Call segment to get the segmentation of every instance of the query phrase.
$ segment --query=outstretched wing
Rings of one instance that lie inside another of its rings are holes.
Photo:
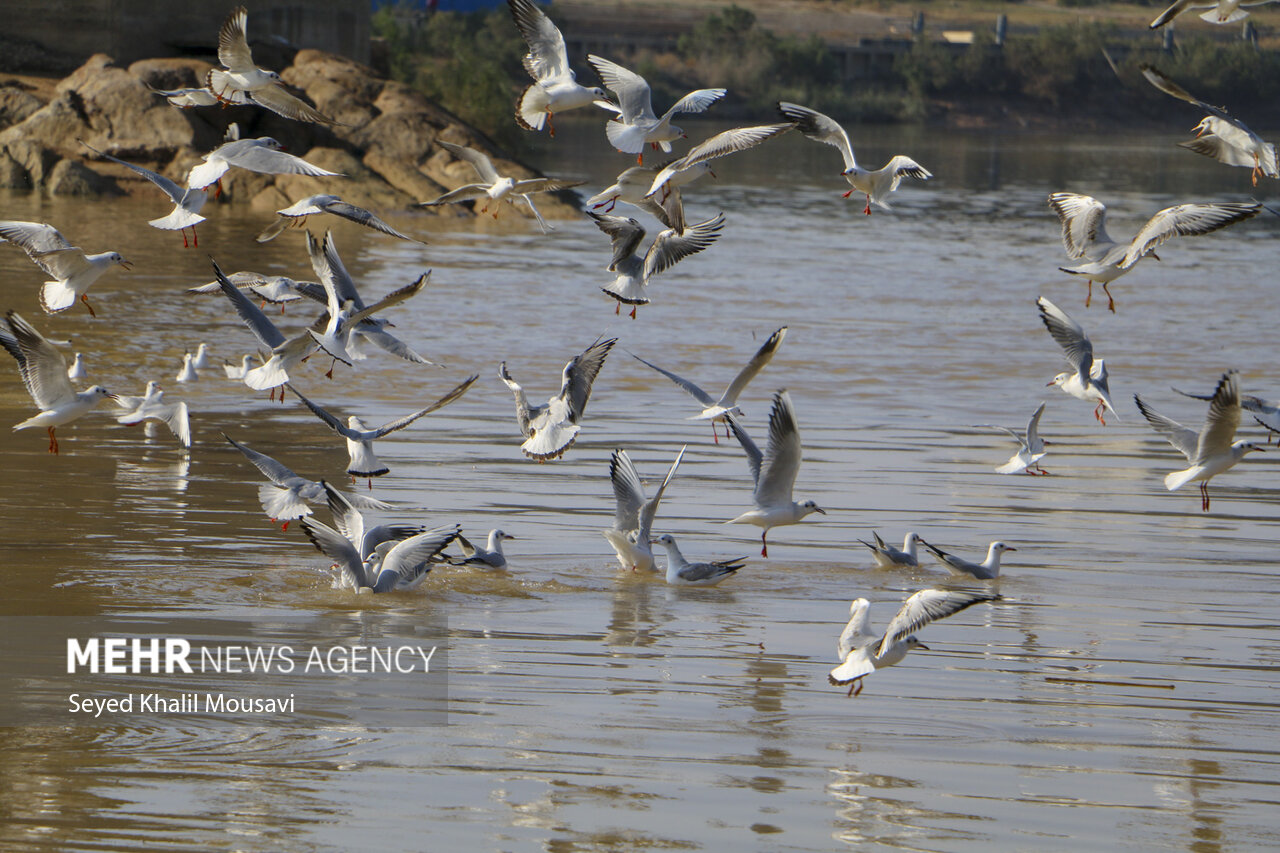
[[[1082,377],[1090,376],[1093,365],[1093,352],[1091,342],[1081,326],[1063,311],[1044,297],[1039,297],[1037,301],[1042,320],[1051,335],[1063,349],[1067,361],[1074,367]]]
[[[478,378],[478,374],[475,374],[452,389],[427,407],[411,414],[383,425],[365,436],[368,439],[377,439],[407,426],[425,415],[437,410],[459,398],[470,388]]]
[[[841,153],[846,170],[855,168],[857,164],[846,132],[841,125],[829,117],[812,109],[788,102],[778,102],[777,107],[782,116],[794,124],[800,132],[811,139],[836,147]]]
[[[1238,375],[1236,371],[1229,371],[1222,376],[1211,401],[1205,425],[1198,437],[1196,453],[1193,463],[1201,464],[1209,457],[1227,450],[1231,447],[1241,418],[1241,406],[1238,385]]]
[[[592,386],[610,351],[617,341],[615,337],[595,343],[581,354],[570,361],[564,369],[559,397],[567,403],[569,420],[576,424],[583,414],[591,392]]]
[[[666,229],[659,234],[645,256],[643,274],[645,280],[664,271],[685,257],[702,251],[709,247],[717,240],[725,222],[723,214],[721,213],[710,219],[687,227],[681,235],[670,229]]]
[[[788,327],[784,325],[774,332],[757,351],[752,358],[734,378],[724,393],[722,399],[723,405],[734,405],[739,394],[744,390],[746,386],[771,360],[785,337]]]
[[[482,181],[486,182],[491,185],[497,182],[500,178],[490,158],[482,152],[472,148],[455,144],[440,140],[439,144],[458,158],[470,164]]]
[[[903,639],[914,634],[933,621],[955,614],[971,606],[982,602],[998,600],[1002,597],[995,593],[942,589],[924,589],[910,596],[890,623],[877,652],[877,657],[882,656],[892,647]]]
[[[535,81],[544,84],[575,79],[568,64],[566,47],[562,33],[548,17],[530,0],[508,0],[508,5],[515,23],[528,47],[528,51],[522,60],[525,69]]]
[[[223,436],[229,443],[243,454],[261,473],[278,486],[284,486],[286,482],[292,479],[300,479],[297,474],[273,458],[252,449],[233,439],[224,432]]]
[[[1215,203],[1201,204],[1193,203],[1179,205],[1162,210],[1150,219],[1133,239],[1119,267],[1123,270],[1132,267],[1137,261],[1157,247],[1175,236],[1190,236],[1207,234],[1256,215],[1263,209],[1260,203]]]
[[[1105,230],[1106,207],[1096,199],[1089,196],[1064,192],[1049,195],[1049,204],[1060,220],[1062,227],[1062,241],[1069,258],[1081,258],[1100,240],[1105,243],[1111,242]]]
[[[1140,395],[1135,394],[1134,399],[1140,411],[1155,430],[1190,461],[1194,462],[1199,442],[1199,435],[1196,431],[1186,427],[1171,419],[1154,411],[1141,399]]]

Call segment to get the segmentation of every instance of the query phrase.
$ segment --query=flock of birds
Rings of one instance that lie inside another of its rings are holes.
[[[905,176],[926,181],[932,174],[909,156],[895,155],[879,170],[859,166],[846,131],[830,117],[798,104],[778,103],[781,122],[720,132],[658,168],[642,164],[646,148],[667,152],[686,134],[671,122],[675,114],[704,112],[725,94],[723,88],[691,91],[658,117],[645,79],[604,57],[588,56],[604,87],[583,87],[569,65],[562,34],[532,0],[507,0],[514,20],[529,47],[523,63],[533,80],[516,101],[516,119],[525,129],[554,131],[553,116],[592,105],[608,111],[607,140],[637,160],[608,188],[587,200],[587,213],[611,242],[610,281],[602,291],[632,312],[649,302],[647,283],[685,257],[712,247],[726,222],[723,215],[686,225],[681,188],[708,173],[714,160],[759,145],[792,129],[839,150],[849,191],[865,196],[864,214],[881,207]],[[256,340],[257,352],[222,366],[227,377],[284,401],[286,389],[347,444],[351,482],[389,474],[373,443],[462,397],[479,378],[472,375],[418,411],[373,428],[356,415],[340,418],[293,387],[289,372],[320,353],[349,366],[366,359],[367,344],[414,364],[433,364],[392,333],[382,313],[421,292],[430,272],[374,302],[366,301],[342,262],[331,233],[319,240],[308,231],[306,241],[315,283],[243,271],[227,274],[214,262],[214,280],[190,292],[224,295]],[[414,586],[440,562],[504,570],[503,542],[515,538],[496,528],[483,546],[467,541],[458,525],[371,524],[363,513],[391,508],[375,498],[305,478],[224,432],[224,438],[267,478],[258,493],[265,513],[285,528],[298,518],[307,538],[338,567],[338,585],[376,594]],[[717,398],[672,370],[631,354],[695,398],[718,443],[721,427],[741,445],[753,479],[752,506],[731,521],[761,528],[761,556],[768,557],[768,531],[825,511],[812,500],[797,501],[792,494],[803,451],[795,412],[787,391],[774,393],[763,450],[743,428],[738,399],[784,343],[786,325],[771,334]],[[39,412],[13,428],[46,427],[51,454],[59,451],[56,431],[108,400],[119,408],[119,423],[162,422],[189,449],[192,438],[186,402],[165,400],[159,381],[150,381],[140,397],[118,396],[97,385],[77,391],[85,370],[79,352],[69,367],[59,347],[13,310],[0,325],[0,344],[13,356]],[[1129,243],[1112,241],[1105,229],[1106,206],[1089,197],[1061,191],[1050,196],[1068,256],[1079,263],[1063,271],[1088,278],[1087,308],[1096,281],[1116,308],[1108,286],[1173,237],[1207,234],[1259,214],[1261,204],[1184,203],[1156,213]],[[651,498],[625,449],[609,460],[617,514],[605,536],[623,569],[656,572],[655,546],[665,549],[667,583],[714,586],[743,567],[743,559],[689,563],[672,536],[653,531],[658,507],[684,456],[682,448]],[[1239,394],[1237,373],[1228,370],[1210,396],[1206,424],[1199,430],[1181,426],[1134,396],[1142,415],[1190,464],[1165,478],[1169,490],[1200,482],[1203,510],[1209,511],[1208,481],[1261,447],[1234,438],[1244,408],[1271,431],[1280,432],[1280,409],[1273,403]],[[882,635],[870,631],[867,599],[854,600],[829,679],[857,695],[867,674],[898,662],[920,644],[915,634],[931,622],[1001,596],[990,590],[929,588],[910,595]],[[120,163],[157,185],[175,207],[149,225],[194,235],[210,190],[231,167],[266,173],[340,177],[281,150],[273,138],[241,139],[233,124],[226,141],[190,170],[183,184],[85,146],[95,156]],[[594,381],[619,341],[599,338],[564,366],[557,394],[535,406],[502,362],[498,374],[514,396],[523,454],[540,462],[560,458],[578,438]],[[278,74],[256,68],[246,38],[247,12],[233,9],[218,34],[219,68],[210,72],[203,88],[157,91],[179,108],[252,103],[298,121],[335,122],[282,88]],[[0,238],[21,248],[49,277],[40,291],[40,306],[50,315],[83,304],[96,317],[86,291],[109,269],[129,263],[115,251],[87,255],[50,224],[0,220]],[[1119,417],[1109,391],[1107,369],[1081,324],[1042,296],[1039,316],[1071,367],[1047,384],[1094,405],[1098,423]],[[1274,149],[1223,110],[1201,102],[1152,67],[1146,78],[1159,89],[1210,112],[1186,147],[1230,165],[1252,168],[1254,176],[1279,177]],[[473,167],[478,179],[422,205],[476,202],[496,218],[500,203],[524,203],[545,231],[550,229],[529,196],[580,184],[551,178],[520,180],[499,174],[489,156],[442,140],[439,144]],[[879,537],[867,543],[877,567],[916,567],[921,544],[952,574],[987,583],[999,577],[1001,555],[1017,549],[995,540],[980,563],[951,554],[909,532],[898,550]],[[279,210],[277,220],[256,238],[264,242],[312,216],[335,215],[398,239],[419,242],[361,208],[324,193]],[[1019,448],[997,473],[1045,475],[1040,403],[1023,433],[999,425]],[[306,329],[290,336],[263,309],[310,299],[324,309]],[[664,227],[642,252],[646,229],[635,219],[611,213],[620,201],[654,216]],[[177,382],[193,382],[209,364],[206,344],[185,355]],[[333,527],[314,519],[309,504],[323,500],[333,515]]]

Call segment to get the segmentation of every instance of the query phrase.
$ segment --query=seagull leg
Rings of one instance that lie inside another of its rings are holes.
[[[767,533],[767,528],[762,534],[762,550],[761,554],[763,557],[767,557],[767,543],[766,539]]]
[[[718,430],[716,425],[716,421],[712,418],[711,424],[713,428],[713,435],[714,443],[718,444]]]
[[[1202,497],[1202,511],[1208,512],[1210,508],[1210,499],[1207,486],[1207,480],[1201,484],[1200,489]]]
[[[92,317],[96,318],[96,313],[92,306],[89,302],[87,298],[87,294],[82,294],[80,298],[85,305],[88,309]]]
[[[552,120],[553,114],[549,109],[547,112],[547,123],[549,130],[549,134],[550,138],[555,138],[555,130],[554,125]]]
[[[855,679],[850,685],[847,697],[852,697],[856,688],[860,685],[861,679]]]
[[[337,359],[333,358],[330,369],[324,374],[328,379],[332,380],[333,376],[333,371],[336,364]]]
[[[637,165],[642,165],[643,151],[640,151],[642,152],[638,154],[637,159]]]
[[[853,191],[852,187],[850,190],[842,194],[842,197],[846,199],[850,197],[853,192]]]
[[[1087,283],[1088,287],[1086,300],[1085,304],[1086,308],[1090,307],[1091,302],[1092,290],[1092,286],[1093,282],[1090,278]]]
[[[58,454],[59,452],[55,431],[56,427],[50,426],[47,430],[50,441],[48,452]]]
[[[630,314],[630,318],[634,320],[636,317],[637,306],[633,304]]]
[[[185,228],[180,229],[184,242],[184,248],[188,248],[189,245],[187,237]]]
[[[620,308],[621,302],[617,302],[616,304],[615,311],[615,315],[620,315]]]
[[[1108,297],[1108,308],[1112,313],[1116,313],[1114,297],[1109,293],[1108,283],[1104,282],[1103,285],[1103,289]]]
[[[287,532],[288,527],[291,521],[287,520],[282,523],[282,529],[281,527],[282,532]]]
[[[215,200],[219,200],[223,192],[222,182],[220,176],[216,182],[216,187]]]
[[[871,206],[870,208],[871,200],[869,194],[866,194],[866,205],[863,211],[865,215],[871,215]]]
[[[195,226],[191,226],[192,242],[193,247],[198,248],[198,235]]]
[[[855,698],[860,694],[863,687],[863,683],[861,678],[859,678],[857,684],[858,684],[857,689],[853,694],[854,698]]]

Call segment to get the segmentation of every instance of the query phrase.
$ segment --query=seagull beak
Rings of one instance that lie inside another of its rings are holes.
[[[1004,552],[1014,552],[1018,550],[1014,547],[1010,546],[1006,546],[1004,550],[1006,551]]]
[[[815,506],[813,510],[821,514],[826,514],[826,511],[824,510],[820,507]]]
[[[709,168],[708,169],[708,173],[713,179],[717,179],[717,175],[715,173],[713,169]]]
[[[1206,132],[1207,128],[1205,128],[1203,124],[1199,124],[1191,130],[1196,133],[1196,138],[1199,138]]]
[[[122,258],[118,263],[127,270],[131,270],[133,265],[127,261]]]
[[[1051,380],[1052,381],[1050,381],[1046,383],[1046,387],[1049,387],[1055,385],[1055,382]]]
[[[506,540],[514,540],[518,538],[513,535],[509,534],[504,534],[503,539]]]
[[[917,643],[916,648],[928,651],[932,649],[926,645],[922,643]]]

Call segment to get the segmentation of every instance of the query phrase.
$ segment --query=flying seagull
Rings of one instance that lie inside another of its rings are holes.
[[[642,482],[626,450],[618,449],[612,454],[610,462],[610,475],[616,503],[615,521],[611,529],[603,531],[604,536],[614,549],[622,569],[656,571],[651,545],[652,524],[666,488],[674,476],[686,449],[682,447],[661,484],[651,498],[646,498]]]
[[[23,221],[0,221],[0,238],[19,246],[36,265],[53,278],[43,284],[40,294],[41,306],[46,313],[56,313],[73,307],[77,300],[82,301],[93,317],[97,315],[87,299],[87,289],[114,264],[130,269],[131,265],[118,252],[111,251],[87,255],[79,248],[69,243],[56,228],[47,224]]]
[[[577,83],[575,74],[569,66],[564,38],[560,31],[532,0],[507,0],[514,21],[529,49],[521,61],[534,82],[526,88],[517,99],[515,115],[517,123],[524,129],[538,131],[547,125],[551,137],[556,136],[552,119],[554,114],[594,104],[613,109],[605,92],[599,87],[589,88]]]
[[[1075,368],[1074,372],[1058,373],[1046,386],[1059,386],[1065,393],[1087,402],[1095,403],[1095,417],[1105,427],[1104,411],[1109,410],[1119,420],[1110,398],[1108,375],[1104,360],[1094,358],[1092,343],[1082,327],[1068,315],[1044,297],[1039,297],[1037,301],[1041,318],[1052,337],[1063,349],[1066,360]]]
[[[597,341],[566,364],[562,372],[562,383],[559,393],[542,406],[530,406],[523,388],[513,380],[504,361],[500,363],[499,376],[515,396],[517,418],[521,433],[527,438],[520,447],[525,455],[541,462],[562,456],[576,440],[593,384],[617,338]]]

